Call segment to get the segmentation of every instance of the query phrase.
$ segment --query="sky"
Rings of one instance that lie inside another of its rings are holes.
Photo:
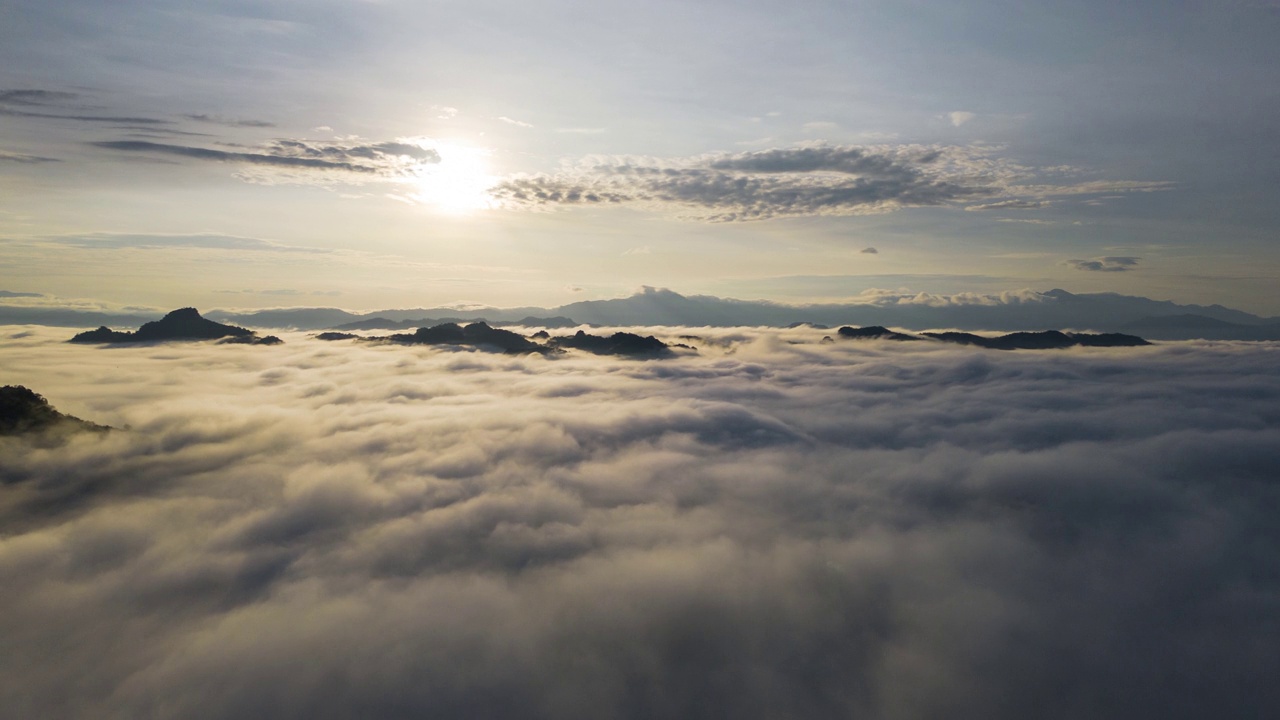
[[[839,301],[868,291],[1001,293],[1026,289],[1112,292],[1280,315],[1280,207],[1274,201],[1280,145],[1280,6],[1271,0],[948,2],[404,2],[396,0],[97,2],[0,0],[0,291],[39,294],[50,302],[120,308],[334,306],[354,310],[470,304],[547,306],[628,295],[641,285],[726,297],[794,302]]]
[[[822,329],[650,328],[668,340],[695,333],[698,351],[652,362],[582,354],[513,356],[453,348],[320,341],[289,331],[277,347],[180,343],[109,348],[67,344],[66,328],[3,327],[0,365],[64,412],[120,430],[77,435],[56,446],[23,437],[0,437],[0,693],[14,716],[74,718],[775,718],[869,717],[877,720],[1271,717],[1279,707],[1280,521],[1280,375],[1276,343],[1177,342],[1144,347],[1002,352],[935,343],[821,341]]]

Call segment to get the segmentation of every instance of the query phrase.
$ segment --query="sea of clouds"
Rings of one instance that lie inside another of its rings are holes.
[[[0,383],[30,386],[66,413],[129,430],[81,437],[55,449],[0,437],[0,695],[4,717],[123,718],[1126,718],[1267,717],[1280,709],[1280,343],[1168,343],[1146,348],[1003,352],[930,343],[820,342],[823,330],[655,329],[669,339],[695,333],[699,351],[661,360],[503,355],[457,349],[320,342],[294,332],[278,348],[184,344],[105,348],[67,345],[65,329],[0,326]]]

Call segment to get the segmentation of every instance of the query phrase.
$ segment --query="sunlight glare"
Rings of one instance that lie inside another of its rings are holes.
[[[488,149],[446,142],[428,140],[422,144],[437,150],[441,160],[437,163],[419,165],[414,171],[412,181],[415,190],[408,195],[411,200],[443,213],[461,215],[491,208],[492,204],[488,191],[497,183],[498,178],[491,173],[488,160],[491,153]]]

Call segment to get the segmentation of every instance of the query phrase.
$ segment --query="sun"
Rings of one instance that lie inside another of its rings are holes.
[[[492,173],[489,162],[491,152],[487,149],[450,142],[434,140],[428,146],[438,151],[440,162],[419,165],[414,169],[411,183],[414,189],[407,195],[411,200],[445,214],[463,215],[494,207],[488,191],[499,181]]]

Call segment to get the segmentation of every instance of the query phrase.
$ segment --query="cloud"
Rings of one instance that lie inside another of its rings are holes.
[[[980,204],[967,206],[963,209],[970,211],[1007,210],[1020,209],[1037,209],[1046,207],[1050,204],[1044,201],[1017,199],[1011,199],[997,202]]]
[[[627,157],[592,161],[566,173],[511,178],[491,190],[498,203],[517,208],[544,208],[565,205],[598,204],[631,204],[682,211],[698,219],[715,222],[745,221],[808,215],[853,215],[886,212],[904,207],[940,205],[968,198],[990,195],[994,189],[970,178],[946,177],[929,167],[945,155],[945,150],[919,147],[877,148],[822,145],[731,154],[708,155],[680,160],[659,160]]]
[[[1107,256],[1084,260],[1069,260],[1065,264],[1078,270],[1098,272],[1122,272],[1134,269],[1141,259],[1137,257],[1123,256]]]
[[[1010,187],[1010,192],[1041,197],[1140,192],[1144,193],[1174,190],[1178,184],[1171,181],[1135,181],[1113,180],[1096,180],[1058,185],[1031,185]]]
[[[10,162],[22,164],[36,164],[60,162],[60,159],[54,158],[28,155],[9,152],[0,149],[0,162]]]
[[[39,239],[45,242],[88,248],[107,249],[132,248],[139,249],[194,248],[251,251],[320,253],[332,252],[326,249],[287,245],[261,239],[212,233],[178,234],[112,233],[100,232],[69,235],[46,236]]]
[[[195,160],[236,163],[284,170],[321,171],[336,171],[371,176],[404,177],[422,164],[433,164],[441,161],[438,152],[414,142],[392,141],[375,143],[347,142],[322,142],[281,139],[247,151],[232,151],[193,146],[140,141],[104,141],[89,143],[96,147],[120,152],[171,155]]]
[[[532,124],[504,116],[499,116],[497,119],[505,123],[524,128],[530,128],[534,127]]]
[[[950,123],[955,127],[959,127],[969,122],[977,117],[977,115],[971,112],[965,111],[954,111],[947,114],[946,116]]]
[[[148,117],[89,114],[82,108],[67,105],[79,97],[76,93],[38,89],[13,89],[0,91],[0,116],[68,120],[93,123],[120,123],[153,126],[172,125],[172,121]]]
[[[44,295],[40,293],[23,292],[19,292],[4,290],[0,290],[0,298],[37,298],[44,297]]]
[[[862,254],[877,254],[880,252],[874,247],[866,247],[859,252]]]
[[[204,138],[215,137],[209,133],[186,131],[168,127],[119,125],[112,129],[122,131],[122,137],[141,138],[154,138],[165,139],[173,137]]]
[[[738,222],[790,217],[878,214],[914,207],[963,206],[972,210],[1028,209],[1048,206],[1053,197],[1109,193],[1150,192],[1173,189],[1174,184],[1166,181],[1072,180],[1084,171],[1070,167],[1032,168],[1000,156],[1003,147],[977,143],[964,146],[922,145],[839,145],[815,144],[737,153],[715,153],[682,158],[618,157],[589,156],[557,173],[511,176],[490,190],[495,205],[515,210],[544,210],[583,205],[628,205],[707,222]]]
[[[68,120],[92,123],[134,124],[163,126],[172,124],[172,121],[148,117],[130,116],[73,114],[23,111],[0,107],[0,116],[22,117],[44,119],[53,119]]]
[[[58,105],[75,99],[77,95],[72,93],[39,89],[11,89],[9,90],[0,90],[0,104],[9,105],[32,106],[39,106]]]
[[[189,114],[182,116],[188,119],[206,123],[221,125],[232,127],[259,128],[270,128],[275,127],[274,123],[259,120],[226,118],[204,114]]]
[[[6,638],[0,686],[7,703],[33,717],[247,717],[488,717],[1103,717],[1271,714],[1280,704],[1274,683],[1280,580],[1271,569],[1280,544],[1274,494],[1280,373],[1263,346],[1180,343],[1137,350],[1004,354],[919,343],[819,343],[823,330],[664,329],[703,337],[700,355],[653,363],[577,357],[557,361],[477,353],[316,343],[294,333],[279,348],[172,346],[112,352],[63,344],[64,333],[37,328],[0,346],[7,377],[35,388],[63,412],[133,430],[77,440],[53,452],[3,441],[0,630]]]

